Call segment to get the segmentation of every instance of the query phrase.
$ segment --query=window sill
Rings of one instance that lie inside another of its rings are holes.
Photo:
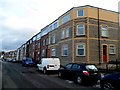
[[[111,53],[108,55],[115,55],[117,53]]]
[[[62,57],[68,57],[68,55],[62,55]]]
[[[85,55],[76,55],[76,57],[85,57]]]

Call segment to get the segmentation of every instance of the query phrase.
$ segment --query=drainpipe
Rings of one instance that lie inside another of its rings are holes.
[[[74,41],[74,18],[73,20],[72,27],[73,25],[72,31],[73,35],[72,33],[72,63],[76,62],[74,60],[75,55],[74,57],[75,54],[73,53],[75,53],[74,50],[75,49],[74,44],[75,46]]]
[[[100,61],[101,57],[101,48],[100,35],[100,27],[99,14],[99,8],[97,8],[98,14],[98,43],[99,55],[99,66],[101,63],[101,59]]]

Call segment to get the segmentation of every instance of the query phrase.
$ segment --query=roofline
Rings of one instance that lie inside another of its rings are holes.
[[[107,11],[113,12],[116,13],[120,13],[116,11],[115,11],[102,8],[94,6],[89,5],[86,5],[82,6],[75,7],[73,8],[85,7],[89,7],[101,9]]]

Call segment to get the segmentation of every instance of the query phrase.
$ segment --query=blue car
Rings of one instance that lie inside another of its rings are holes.
[[[35,66],[36,64],[33,59],[28,57],[24,57],[22,61],[22,65],[25,66]]]
[[[103,77],[102,78],[100,81],[100,85],[102,89],[103,90],[120,90],[120,72],[115,72],[117,73],[108,74]]]

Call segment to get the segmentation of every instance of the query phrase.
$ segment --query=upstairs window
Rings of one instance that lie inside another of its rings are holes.
[[[55,35],[53,35],[52,38],[52,43],[55,43]]]
[[[70,20],[70,14],[68,14],[62,18],[62,24],[63,24]]]
[[[64,39],[65,37],[65,30],[62,30],[61,35],[61,39]]]
[[[108,37],[108,30],[107,26],[103,25],[105,26],[101,26],[101,28],[102,34],[101,32],[102,36],[103,37]]]
[[[66,37],[69,37],[69,28],[67,28],[66,31]]]
[[[43,46],[45,46],[45,38],[43,41]]]
[[[84,10],[78,10],[77,12],[77,16],[80,17],[80,16],[84,16]]]
[[[116,54],[116,49],[115,45],[110,45],[109,48],[109,54]]]
[[[49,43],[47,44],[51,44],[51,37],[49,35],[49,42],[48,40]]]
[[[85,35],[85,28],[84,24],[79,24],[81,25],[77,25],[76,35]]]

